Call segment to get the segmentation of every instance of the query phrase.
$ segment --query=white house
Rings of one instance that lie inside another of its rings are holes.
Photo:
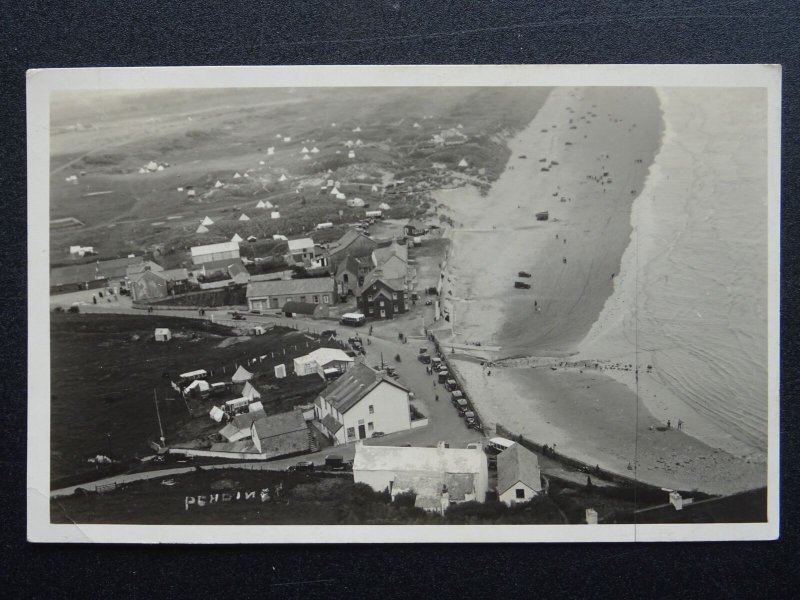
[[[172,337],[170,329],[166,328],[155,328],[155,341],[160,342],[165,342],[170,341]]]
[[[302,376],[316,373],[324,378],[324,372],[329,369],[335,369],[340,372],[344,373],[353,365],[354,359],[341,350],[332,348],[320,348],[308,354],[294,359],[294,368],[295,372],[298,376]]]
[[[309,238],[292,239],[288,241],[289,254],[292,262],[302,262],[306,259],[312,260],[316,256],[314,240]]]
[[[497,455],[497,492],[499,500],[509,505],[530,500],[542,491],[539,465],[537,455],[517,443],[515,443]]]
[[[411,429],[411,424],[408,392],[406,388],[360,362],[355,365],[326,389],[315,401],[315,413],[324,430],[336,445],[372,437],[376,431],[386,434]]]
[[[450,449],[441,441],[436,448],[413,447],[367,446],[360,442],[356,446],[353,468],[354,482],[366,484],[377,491],[389,490],[393,498],[402,493],[412,492],[416,494],[415,506],[429,511],[443,513],[451,503],[471,501],[484,502],[488,488],[488,470],[487,457],[480,447],[464,449]]]
[[[240,258],[239,242],[225,242],[207,245],[191,247],[191,255],[193,264],[199,265],[206,263]]]

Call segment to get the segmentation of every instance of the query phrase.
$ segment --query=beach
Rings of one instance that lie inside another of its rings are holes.
[[[529,126],[509,142],[513,153],[506,169],[485,198],[469,188],[437,193],[453,223],[442,301],[453,331],[438,333],[443,344],[482,344],[466,353],[498,361],[490,371],[455,354],[453,362],[483,420],[556,447],[565,454],[660,486],[725,494],[766,484],[766,102],[747,90],[683,90],[635,88],[555,89]],[[518,271],[530,272],[530,290],[513,288]],[[535,220],[539,211],[549,212],[548,221]],[[499,346],[498,352],[485,352],[484,346]]]

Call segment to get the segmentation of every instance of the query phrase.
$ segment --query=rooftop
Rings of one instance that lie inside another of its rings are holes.
[[[537,491],[541,491],[540,471],[536,454],[516,442],[497,456],[497,471],[498,475],[497,492],[501,494],[520,482]]]
[[[300,239],[288,240],[288,246],[290,252],[297,252],[302,251],[309,248],[313,248],[315,244],[314,243],[313,239],[309,238],[298,238]]]
[[[263,418],[254,421],[255,433],[262,440],[294,432],[301,431],[305,434],[308,430],[301,410],[294,410],[289,412],[276,414]]]
[[[363,364],[363,362],[355,365],[327,388],[321,396],[341,413],[346,412],[382,382],[389,384],[403,390],[408,391],[405,387],[385,377],[380,373]]]
[[[328,293],[332,294],[334,290],[334,280],[329,277],[284,280],[264,281],[251,281],[248,285],[246,295],[248,298],[270,296],[311,294]]]
[[[229,241],[228,242],[224,242],[212,244],[193,247],[191,249],[191,256],[194,257],[217,253],[234,251],[238,253],[239,251],[239,242]]]
[[[369,446],[361,444],[356,446],[353,471],[392,471],[398,473],[403,472],[421,474],[480,474],[487,457],[481,449],[464,449],[413,447]],[[460,480],[452,479],[451,484],[456,485]]]

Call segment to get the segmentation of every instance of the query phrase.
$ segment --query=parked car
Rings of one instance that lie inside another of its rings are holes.
[[[245,316],[237,312],[234,312],[232,315],[232,319],[235,320],[245,320]]]
[[[431,361],[431,357],[427,354],[418,354],[418,359],[421,363],[425,364],[429,364]]]
[[[385,435],[384,432],[376,431],[375,433],[374,431],[371,437],[375,438],[379,437],[383,437]]]
[[[261,311],[257,309],[252,309],[249,311],[251,314],[260,315],[261,313]]]
[[[322,337],[336,337],[336,331],[334,330],[324,330],[320,333]]]
[[[472,411],[466,411],[463,416],[464,416],[467,427],[471,427],[475,425],[476,421],[475,413]]]
[[[315,467],[314,463],[311,461],[300,461],[293,465],[288,468],[289,471],[299,471],[297,472],[303,471],[307,472],[310,471],[314,471]]]
[[[332,454],[325,457],[325,465],[326,469],[337,471],[347,470],[347,464],[341,455]]]
[[[532,285],[523,282],[517,281],[515,281],[514,286],[517,289],[530,289]]]

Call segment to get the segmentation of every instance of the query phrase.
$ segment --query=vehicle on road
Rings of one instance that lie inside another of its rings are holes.
[[[320,333],[321,337],[336,337],[336,331],[334,330],[324,330]]]
[[[438,382],[442,384],[447,380],[449,376],[449,372],[446,370],[438,372]]]
[[[441,358],[437,357],[432,357],[431,360],[432,367],[437,370],[438,370],[441,365],[442,365],[442,361]]]
[[[245,320],[245,316],[243,315],[237,311],[234,311],[230,313],[233,320]]]
[[[460,416],[463,415],[469,410],[469,406],[465,398],[459,398],[455,404]]]
[[[427,306],[429,306],[433,304],[433,301],[430,299],[426,299],[425,304]]]
[[[430,364],[431,360],[431,358],[428,354],[424,354],[420,353],[417,358],[420,362],[424,364]]]
[[[315,467],[314,463],[311,461],[300,461],[295,464],[296,465],[292,465],[286,470],[290,471],[305,472],[314,471]]]
[[[384,432],[376,431],[375,433],[374,431],[371,437],[375,438],[382,437],[386,434]]]
[[[459,388],[457,382],[453,379],[447,379],[445,382],[445,387],[447,391],[452,392]]]
[[[363,325],[366,321],[366,316],[360,313],[344,313],[340,319],[340,323],[343,325],[354,326],[359,326]]]
[[[451,400],[454,406],[457,405],[457,401],[464,398],[463,393],[463,392],[459,390],[455,390],[452,392],[452,396]]]
[[[472,411],[467,411],[463,414],[467,428],[473,428],[476,424],[476,414]]]
[[[331,454],[333,455],[326,455],[325,460],[325,468],[330,470],[337,471],[344,471],[348,470],[352,468],[352,464],[349,462],[344,460],[341,455]]]
[[[519,281],[515,281],[514,286],[517,289],[530,289],[532,285]]]
[[[249,312],[252,314],[259,315],[261,314],[261,310],[255,309],[251,309]]]

